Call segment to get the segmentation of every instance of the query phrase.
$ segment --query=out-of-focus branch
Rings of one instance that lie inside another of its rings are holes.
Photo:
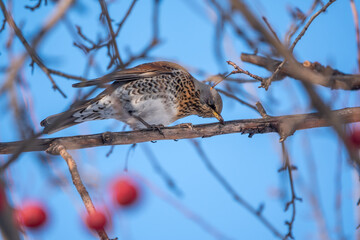
[[[31,11],[35,11],[36,9],[40,8],[42,1],[43,0],[38,0],[38,3],[36,5],[32,6],[26,5],[25,8],[31,10]],[[44,5],[47,5],[47,0],[45,0],[44,3]]]
[[[109,33],[114,51],[115,59],[117,59],[118,63],[121,69],[123,66],[123,62],[120,56],[120,55],[117,43],[116,42],[116,36],[113,29],[112,25],[112,21],[109,15],[106,2],[103,0],[99,0],[100,5],[102,10],[102,15],[106,18],[107,26],[108,24]],[[112,61],[113,63],[113,58]]]
[[[210,172],[216,179],[234,199],[234,200],[242,206],[248,211],[260,220],[260,222],[266,226],[276,237],[280,238],[284,238],[284,237],[273,225],[268,219],[264,217],[261,211],[262,208],[260,206],[260,210],[255,209],[255,208],[248,203],[243,197],[241,197],[227,181],[213,165],[210,161],[205,152],[201,146],[198,141],[194,140],[190,141],[192,142],[196,150],[204,163],[206,167]]]
[[[64,96],[51,77],[48,67],[47,69],[35,52],[36,48],[45,34],[49,32],[52,27],[64,16],[67,11],[71,6],[75,0],[65,0],[59,1],[55,7],[54,11],[49,18],[44,21],[44,25],[38,32],[35,36],[30,45],[23,36],[22,32],[16,25],[13,19],[6,9],[5,5],[2,0],[0,0],[0,6],[5,17],[10,26],[14,29],[15,33],[24,45],[27,51],[20,56],[17,60],[11,64],[7,78],[0,90],[1,92],[9,88],[12,84],[21,67],[22,67],[26,59],[28,54],[32,57],[33,61],[37,63],[47,75],[53,84],[53,88],[58,90]]]
[[[84,184],[83,183],[79,173],[77,167],[76,163],[72,157],[67,151],[65,147],[58,142],[56,142],[47,149],[47,152],[53,154],[59,154],[66,162],[68,166],[72,179],[73,183],[80,195],[87,211],[90,215],[96,211],[92,201],[88,192]],[[100,230],[96,230],[101,240],[109,240],[107,234],[104,229]]]
[[[155,156],[150,147],[149,148],[146,144],[142,144],[141,146],[144,151],[146,156],[149,160],[154,170],[164,181],[169,189],[170,190],[178,196],[178,197],[182,195],[182,192],[178,187],[176,183],[173,179],[169,173],[168,174],[164,168],[163,170],[163,168]]]
[[[141,176],[138,176],[137,179],[141,181],[152,193],[160,198],[180,213],[185,217],[194,223],[208,233],[215,239],[222,240],[229,240],[233,239],[229,237],[216,228],[218,226],[213,226],[207,221],[209,219],[203,218],[191,209],[187,207],[180,201],[159,188],[152,183]]]
[[[350,4],[353,16],[355,28],[356,34],[357,53],[358,68],[358,72],[360,72],[360,34],[359,23],[359,19],[358,12],[356,7],[355,2],[354,0],[350,0]]]
[[[337,0],[329,0],[327,4],[326,4],[318,11],[312,16],[303,28],[299,35],[296,38],[292,44],[290,48],[290,49],[292,52],[298,42],[304,35],[311,24],[321,13],[325,12],[328,7],[336,1]]]
[[[0,0],[0,6],[3,13],[8,23],[14,31],[16,35],[22,43],[26,49],[28,53],[32,59],[44,72],[50,80],[53,86],[53,90],[58,90],[65,98],[66,96],[63,91],[59,88],[50,74],[49,70],[48,69],[40,59],[40,58],[35,51],[26,40],[21,31],[17,26],[14,21],[14,20],[11,15],[7,10],[2,0]]]
[[[315,84],[320,85],[334,89],[352,90],[356,90],[360,89],[360,75],[344,74],[340,72],[329,67],[323,67],[319,64],[306,61],[303,65],[314,74],[319,75],[327,75],[323,78],[308,78],[305,80]],[[252,54],[241,53],[241,60],[245,62],[251,63],[264,68],[272,72],[276,70],[277,68],[282,62],[277,60]],[[279,73],[299,80],[304,80],[298,78],[298,75],[293,73],[293,68],[288,65],[290,64],[285,64],[281,69]]]
[[[0,199],[1,203],[0,208],[0,224],[1,236],[2,236],[4,240],[18,240],[22,239],[20,236],[19,225],[18,227],[14,218],[14,209],[9,204],[9,203],[5,189],[4,190],[5,185],[1,179],[0,181]]]
[[[290,51],[282,44],[270,33],[266,29],[257,18],[246,5],[243,1],[239,0],[232,0],[233,7],[242,14],[252,27],[262,35],[266,41],[272,45],[276,50],[280,54],[281,54],[288,63],[289,72],[291,72],[293,78],[301,80],[301,82],[305,89],[308,95],[311,100],[312,105],[319,111],[330,124],[333,128],[337,134],[343,141],[352,160],[360,167],[360,158],[351,147],[346,139],[346,135],[344,131],[341,126],[341,122],[337,117],[333,115],[330,109],[322,100],[313,88],[312,83],[318,84],[323,83],[328,83],[330,77],[319,74],[314,71],[307,68],[298,63],[294,57],[291,50]],[[329,4],[336,0],[329,0]]]
[[[290,50],[292,53],[296,45],[304,35],[311,24],[321,13],[326,11],[326,10],[330,5],[336,1],[337,0],[331,0],[326,4],[318,11],[312,16],[303,28],[290,47]],[[265,88],[267,90],[270,85],[272,81],[286,63],[286,60],[285,60],[280,64],[279,64],[275,71],[273,73],[269,78],[268,77],[264,83],[263,81],[261,86]],[[312,7],[314,7],[316,6],[316,2],[315,1]],[[279,40],[275,33],[272,31],[276,38]]]
[[[327,118],[322,116],[318,113],[286,115],[283,116],[254,119],[228,121],[223,124],[217,123],[195,125],[191,128],[182,126],[166,127],[161,129],[163,135],[158,132],[147,129],[127,132],[106,132],[101,134],[83,135],[67,137],[40,139],[35,139],[31,142],[27,144],[23,151],[27,152],[34,151],[44,151],[55,141],[61,140],[62,145],[67,149],[77,149],[101,146],[118,145],[124,145],[150,141],[176,139],[184,139],[202,137],[209,137],[226,134],[235,133],[249,134],[250,137],[255,134],[276,132],[280,134],[281,138],[284,139],[292,134],[297,130],[331,126]],[[343,123],[360,122],[360,107],[354,108],[348,108],[332,111],[332,115],[338,119]],[[24,147],[23,141],[16,142],[0,143],[0,154],[9,154],[19,150],[19,147]]]
[[[256,111],[257,111],[257,110],[256,106],[254,106],[251,104],[241,99],[236,96],[235,95],[223,90],[219,89],[216,90],[220,93],[221,93],[226,96],[233,99],[250,108]]]

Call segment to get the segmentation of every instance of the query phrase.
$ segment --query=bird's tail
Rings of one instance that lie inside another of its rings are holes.
[[[50,116],[41,121],[40,125],[44,127],[43,132],[43,133],[47,134],[51,134],[74,125],[81,123],[76,121],[79,118],[73,116],[74,113],[80,109],[75,109],[77,110],[68,110],[68,111],[53,115]]]

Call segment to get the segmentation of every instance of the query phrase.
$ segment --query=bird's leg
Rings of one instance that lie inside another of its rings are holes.
[[[165,137],[164,133],[162,132],[161,128],[164,128],[164,125],[163,124],[153,125],[152,125],[148,123],[140,117],[138,116],[132,115],[132,117],[133,117],[139,121],[145,126],[149,129],[156,130],[162,135]]]

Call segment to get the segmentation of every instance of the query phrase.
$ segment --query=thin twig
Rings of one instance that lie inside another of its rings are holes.
[[[257,80],[262,82],[263,81],[265,80],[261,77],[253,74],[246,70],[241,69],[238,65],[231,61],[227,61],[227,63],[236,69],[236,71],[232,71],[231,73],[227,75],[227,77],[231,75],[231,74],[242,73],[247,75]]]
[[[244,105],[248,106],[250,108],[258,112],[257,107],[243,100],[228,92],[220,89],[217,89],[218,92],[224,94],[224,95],[237,101]]]
[[[25,8],[30,10],[33,11],[39,8],[40,8],[42,1],[43,0],[38,0],[38,3],[32,7],[28,5],[25,6]],[[47,0],[43,1],[45,2],[44,5],[47,5]]]
[[[40,58],[35,51],[30,45],[25,38],[22,33],[20,29],[18,28],[11,15],[6,9],[5,4],[4,6],[3,0],[0,0],[0,6],[3,13],[9,25],[14,31],[16,35],[22,43],[31,57],[34,62],[40,67],[47,76],[51,82],[54,90],[58,90],[61,95],[65,98],[67,98],[66,97],[65,93],[61,90],[55,82],[50,73],[48,69],[40,59]]]
[[[267,118],[271,117],[266,113],[266,111],[260,101],[256,102],[256,108],[260,114],[263,118]]]
[[[0,29],[0,33],[5,29],[6,19],[5,17],[2,21],[1,28]]]
[[[321,13],[326,11],[329,6],[337,0],[328,0],[330,1],[326,4],[317,12],[312,16],[303,28],[302,30],[296,38],[292,44],[290,48],[291,53],[292,52],[298,42],[304,35],[311,24]]]
[[[203,218],[192,210],[186,207],[182,202],[177,200],[177,199],[170,195],[142,177],[138,175],[138,179],[154,194],[165,201],[167,203],[188,219],[193,222],[202,229],[216,239],[221,240],[231,240],[233,239],[229,237],[216,228],[218,226],[213,226],[208,222],[206,218]]]
[[[320,2],[322,1],[320,0],[314,0],[313,3],[305,15],[301,13],[302,17],[300,17],[301,20],[299,24],[296,24],[296,23],[291,26],[290,26],[289,30],[286,34],[285,40],[286,45],[290,45],[291,38],[293,37],[293,36],[304,23],[309,16],[313,13],[317,6],[321,3],[323,5],[321,6],[325,5]],[[296,7],[295,12],[296,10],[296,18],[300,18],[298,16],[298,10]],[[295,25],[297,26],[294,26]]]
[[[273,28],[270,24],[265,16],[262,17],[262,18],[265,23],[276,39],[280,42],[280,40]]]
[[[285,141],[281,142],[283,157],[283,162],[284,166],[278,171],[282,171],[287,170],[289,178],[291,194],[291,199],[290,201],[286,203],[285,210],[286,211],[288,210],[291,205],[292,207],[292,212],[290,221],[285,222],[288,227],[288,232],[283,239],[285,240],[289,238],[294,239],[293,234],[293,225],[295,221],[296,211],[296,201],[302,201],[302,199],[297,197],[295,191],[293,177],[292,172],[297,168],[292,165],[291,164],[289,156],[287,150],[285,146]]]
[[[355,2],[354,0],[350,0],[350,4],[353,16],[355,28],[356,34],[356,38],[357,50],[358,72],[360,72],[360,36],[359,21],[359,17],[358,12],[356,7]]]
[[[317,12],[312,16],[299,34],[291,45],[290,50],[292,52],[298,42],[303,36],[309,27],[310,25],[315,19],[318,16],[323,12],[325,12],[328,7],[334,2],[337,0],[331,0],[325,5]],[[278,66],[271,76],[263,82],[262,83],[260,87],[266,88],[265,89],[267,91],[270,85],[273,80],[283,67],[286,63],[286,60],[283,60],[281,64],[279,65]],[[280,41],[276,34],[272,29],[270,25],[268,25],[268,26],[276,39],[280,42]],[[266,20],[265,22],[268,24]]]
[[[103,0],[99,0],[100,5],[102,10],[102,15],[105,16],[109,31],[110,37],[111,37],[112,45],[114,50],[115,56],[118,61],[118,64],[121,69],[123,66],[123,62],[121,58],[116,40],[116,36],[113,29],[112,25],[112,21],[109,15],[106,2]]]
[[[169,189],[178,196],[182,196],[182,192],[178,187],[176,183],[172,178],[170,174],[168,174],[160,164],[156,158],[153,152],[149,147],[147,144],[141,144],[141,146],[144,151],[146,156],[149,160],[152,166],[155,171],[164,181]]]
[[[133,0],[130,6],[125,15],[118,25],[118,27],[115,33],[115,36],[118,36],[121,29],[123,25],[128,18],[134,7],[136,2],[137,2],[137,0]]]
[[[271,222],[267,219],[255,208],[250,205],[245,199],[241,197],[227,181],[217,170],[212,164],[198,141],[192,139],[191,142],[194,146],[205,166],[216,179],[233,198],[234,200],[242,206],[253,215],[272,232],[275,236],[279,238],[283,238],[284,236],[275,228]]]
[[[82,180],[78,171],[76,162],[74,160],[70,154],[69,154],[64,146],[58,143],[55,143],[47,149],[47,152],[53,154],[59,154],[66,162],[68,166],[72,179],[73,183],[81,197],[82,200],[88,213],[91,214],[95,212],[96,211],[94,205],[86,188],[82,181]],[[101,240],[109,240],[107,234],[104,229],[100,230],[96,230]]]

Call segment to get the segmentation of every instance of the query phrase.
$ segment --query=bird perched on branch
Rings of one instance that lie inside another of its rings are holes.
[[[65,128],[87,121],[113,118],[121,121],[129,125],[132,129],[151,128],[161,126],[166,126],[179,119],[191,115],[196,115],[206,118],[214,117],[223,122],[221,115],[222,107],[222,99],[218,92],[212,87],[195,79],[188,71],[178,64],[162,61],[157,62],[147,63],[132,68],[113,72],[102,77],[84,82],[73,84],[75,88],[94,86],[106,89],[94,98],[81,103],[65,112],[50,116],[43,120],[40,125],[45,127],[43,132],[49,134],[53,133]]]

